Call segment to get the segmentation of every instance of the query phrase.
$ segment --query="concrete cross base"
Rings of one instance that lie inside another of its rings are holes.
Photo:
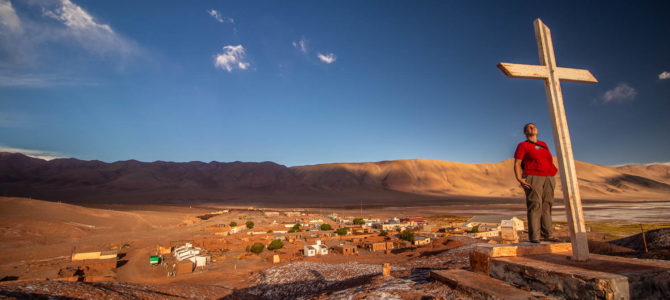
[[[522,243],[512,244],[484,244],[476,246],[470,253],[470,263],[473,271],[488,275],[489,273],[489,265],[492,258],[503,257],[511,257],[524,256],[536,254],[561,253],[569,256],[572,251],[572,245],[569,243],[542,243],[538,244],[527,242]]]
[[[571,258],[571,248],[569,243],[544,244],[520,243],[513,245],[502,245],[480,244],[471,250],[470,259],[473,272],[462,270],[438,270],[431,272],[431,277],[469,294],[476,298],[493,299],[522,299],[537,298],[586,299],[670,299],[670,261],[636,259],[592,254],[588,261],[576,261]]]
[[[495,279],[485,275],[460,269],[452,269],[450,270],[439,270],[431,271],[430,276],[434,279],[445,283],[452,288],[473,296],[476,299],[514,299],[525,300],[545,297],[539,293],[534,293],[516,288],[503,281]]]
[[[538,254],[519,257],[500,257],[490,259],[489,275],[494,278],[499,279],[520,287],[524,287],[550,295],[568,299],[670,299],[670,262],[655,260],[643,260],[592,254],[587,262],[582,262],[571,260],[564,254]]]

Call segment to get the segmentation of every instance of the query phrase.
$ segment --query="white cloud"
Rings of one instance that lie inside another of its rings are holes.
[[[307,49],[307,41],[304,37],[297,41],[293,41],[292,44],[294,48],[299,49],[302,53],[307,54],[308,50]]]
[[[239,69],[243,70],[247,69],[251,65],[245,61],[246,57],[246,51],[242,45],[232,46],[234,45],[228,45],[223,47],[223,53],[217,54],[215,58],[214,66],[226,70],[230,72],[235,69]]]
[[[107,24],[103,24],[95,20],[92,15],[82,8],[69,0],[60,0],[56,8],[50,9],[42,7],[42,11],[43,15],[59,21],[66,26],[66,31],[62,33],[62,37],[70,37],[76,40],[86,49],[92,52],[100,54],[113,53],[127,55],[137,51],[133,43],[121,37]]]
[[[111,25],[97,19],[94,15],[70,0],[24,0],[21,6],[7,0],[0,0],[0,73],[0,86],[23,87],[34,87],[92,85],[90,78],[82,77],[88,67],[88,57],[92,55],[118,70],[123,70],[135,59],[140,58],[149,59],[153,58],[140,48],[137,43],[124,37],[114,30]],[[82,56],[87,60],[81,60]]]
[[[670,72],[665,71],[658,75],[658,76],[660,80],[669,79],[670,79]]]
[[[626,101],[630,101],[634,100],[637,94],[636,90],[625,83],[621,83],[613,89],[606,91],[602,98],[603,98],[603,103],[616,102],[620,103]]]
[[[21,32],[22,30],[21,24],[19,19],[11,3],[7,0],[0,0],[0,23],[11,31],[14,32]]]
[[[326,54],[318,53],[317,57],[322,61],[328,64],[330,64],[336,61],[336,55],[335,57],[334,53],[330,53]]]
[[[210,16],[211,16],[217,21],[221,23],[225,23],[226,22],[230,23],[234,23],[234,19],[232,18],[227,18],[222,16],[217,10],[212,9],[207,11]]]
[[[212,9],[208,11],[209,15],[216,19],[218,22],[223,23],[224,21],[219,12],[213,9]]]
[[[0,144],[0,152],[20,153],[32,157],[46,160],[50,160],[59,158],[63,158],[62,154],[56,152],[40,150],[25,149],[19,148],[7,147]]]
[[[82,8],[68,0],[61,0],[62,6],[52,11],[48,10],[44,10],[44,15],[61,21],[70,28],[77,30],[83,30],[102,31],[110,33],[114,33],[108,24],[100,24],[94,21],[92,16]]]

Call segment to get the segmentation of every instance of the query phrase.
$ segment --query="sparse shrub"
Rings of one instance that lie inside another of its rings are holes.
[[[396,230],[396,231],[400,233],[402,231],[401,228],[397,227]]]
[[[381,231],[379,234],[379,236],[387,236],[388,234],[388,232],[386,231]]]
[[[273,230],[268,230],[267,233],[273,233]]]
[[[251,221],[247,221],[245,224],[248,229],[252,229],[254,227],[254,223]]]
[[[272,250],[281,249],[284,245],[282,241],[278,239],[275,239],[269,244],[267,248],[268,250]]]
[[[414,239],[414,232],[408,229],[404,229],[406,230],[402,231],[400,238],[401,239],[403,240],[412,242]]]
[[[302,226],[298,223],[296,223],[292,228],[288,230],[289,233],[298,232],[302,232],[302,229],[299,227]]]
[[[238,225],[237,224],[235,221],[231,221],[229,224],[230,227],[234,227]]]
[[[354,224],[363,225],[365,224],[365,221],[361,218],[354,218],[356,219],[352,219],[354,220],[352,221]]]
[[[330,224],[327,224],[325,223],[321,225],[320,228],[321,230],[325,231],[329,230],[332,230],[332,228]]]
[[[341,236],[346,235],[348,231],[348,228],[340,228],[336,230],[336,233]]]
[[[265,247],[262,243],[258,242],[255,242],[250,248],[249,246],[249,251],[256,254],[260,254],[263,250]]]
[[[471,232],[474,233],[478,233],[479,231],[479,226],[477,225],[478,226],[473,226]]]

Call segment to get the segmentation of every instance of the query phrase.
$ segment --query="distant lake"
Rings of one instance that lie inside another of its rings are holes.
[[[670,202],[610,202],[608,203],[587,203],[582,205],[586,221],[623,221],[648,223],[649,222],[670,222]],[[515,203],[505,204],[496,203],[476,204],[469,205],[465,204],[434,206],[394,207],[373,210],[376,211],[382,211],[388,214],[392,214],[403,215],[407,214],[428,215],[450,215],[448,214],[469,216],[476,215],[513,215],[521,217],[525,219],[526,213],[525,203],[521,200]],[[553,219],[556,221],[566,221],[565,206],[561,204],[553,206]]]

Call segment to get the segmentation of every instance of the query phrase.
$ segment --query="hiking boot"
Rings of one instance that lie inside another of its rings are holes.
[[[562,241],[558,239],[553,237],[547,237],[543,238],[544,241],[551,242],[560,242]]]
[[[536,243],[537,244],[541,242],[538,240],[530,240],[531,243]]]

